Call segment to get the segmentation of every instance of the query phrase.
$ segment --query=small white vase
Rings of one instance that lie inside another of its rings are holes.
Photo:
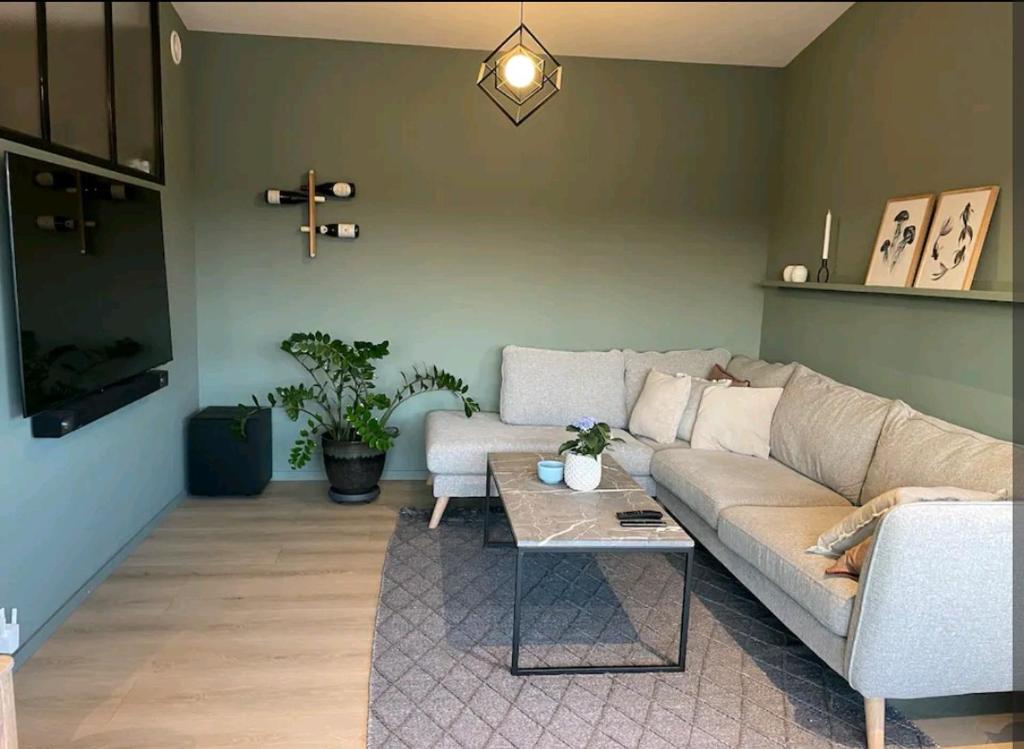
[[[792,265],[787,265],[783,270],[782,277],[785,282],[792,282],[792,277],[793,271],[796,266]]]
[[[596,457],[581,455],[571,452],[566,455],[564,470],[564,481],[569,488],[578,491],[592,491],[600,484],[602,475],[601,454]]]
[[[802,265],[798,265],[793,267],[791,274],[791,281],[797,283],[803,283],[807,281],[809,273],[807,267]]]

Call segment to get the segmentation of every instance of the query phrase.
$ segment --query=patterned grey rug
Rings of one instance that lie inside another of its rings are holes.
[[[452,513],[437,531],[428,531],[425,513],[403,509],[386,555],[373,649],[368,744],[372,749],[441,747],[482,748],[699,747],[814,747],[864,747],[862,698],[804,646],[711,556],[699,548],[695,559],[686,673],[515,677],[509,673],[513,603],[514,550],[481,547],[481,516],[476,512]],[[652,554],[543,554],[528,558],[522,628],[521,665],[599,663],[650,663],[671,659],[678,645],[682,567],[675,557]],[[887,717],[887,744],[901,747],[934,746],[934,742],[892,710]]]

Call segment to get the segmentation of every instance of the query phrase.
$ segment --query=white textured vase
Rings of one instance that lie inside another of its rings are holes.
[[[564,481],[569,488],[578,491],[592,491],[601,483],[602,470],[601,455],[596,457],[580,455],[570,452],[566,456],[564,464]]]

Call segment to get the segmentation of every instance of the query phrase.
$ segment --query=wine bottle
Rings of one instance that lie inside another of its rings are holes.
[[[77,182],[73,173],[60,171],[56,172],[45,171],[36,173],[34,177],[36,184],[42,187],[73,192],[77,191]]]
[[[319,234],[327,236],[342,238],[358,238],[359,234],[359,227],[357,224],[345,223],[332,223],[330,224],[324,224],[317,227]]]
[[[354,197],[356,192],[356,187],[354,183],[344,182],[328,182],[315,185],[315,194],[328,197],[349,198]],[[308,186],[304,185],[299,188],[304,192],[308,192]]]
[[[306,204],[308,199],[306,194],[302,192],[272,189],[267,189],[265,195],[266,203],[277,205],[290,204]],[[316,195],[313,200],[318,203],[322,203],[326,202],[326,198],[322,196]]]
[[[76,227],[76,223],[74,219],[69,217],[61,216],[44,215],[36,217],[36,223],[37,227],[44,230],[61,232],[74,231]]]
[[[91,186],[87,185],[83,187],[83,191],[86,196],[119,201],[123,201],[128,199],[128,186],[122,183],[116,183],[100,182]]]
[[[359,236],[359,226],[355,224],[336,223],[330,224],[320,225],[316,227],[316,232],[321,235],[342,238],[349,238],[354,239]],[[309,233],[309,226],[303,225],[300,228],[303,233]]]

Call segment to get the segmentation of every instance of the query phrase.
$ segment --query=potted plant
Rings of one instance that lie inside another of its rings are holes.
[[[293,469],[300,469],[311,460],[318,443],[322,445],[324,465],[331,486],[329,497],[339,503],[369,502],[379,495],[378,482],[383,471],[387,451],[392,447],[400,431],[388,423],[398,406],[415,396],[429,392],[449,392],[459,398],[467,417],[480,410],[477,402],[468,395],[468,386],[455,376],[434,366],[415,367],[411,374],[401,373],[403,384],[391,396],[375,391],[376,362],[389,354],[389,341],[378,343],[359,341],[347,343],[319,331],[310,333],[295,333],[281,343],[280,349],[291,355],[308,374],[311,382],[278,387],[265,397],[271,407],[281,406],[291,421],[306,420],[290,452],[289,463]],[[244,438],[245,422],[254,411],[251,406],[239,405],[242,410],[235,429]],[[254,394],[251,399],[257,409],[263,406]]]
[[[612,442],[623,442],[621,438],[611,438],[611,429],[607,423],[597,421],[590,417],[582,417],[565,428],[576,435],[574,439],[564,442],[558,449],[559,454],[567,452],[564,469],[564,481],[569,488],[579,491],[591,491],[599,485],[602,477],[602,467],[601,456],[605,449],[609,448]]]

